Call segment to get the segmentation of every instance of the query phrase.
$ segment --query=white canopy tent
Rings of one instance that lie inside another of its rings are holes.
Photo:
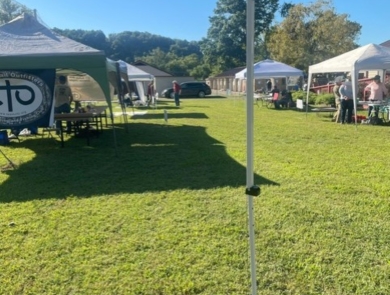
[[[358,75],[361,70],[379,70],[383,79],[384,77],[386,69],[390,69],[390,48],[370,43],[370,44],[360,47],[340,55],[324,61],[320,63],[309,66],[308,77],[308,85],[311,85],[312,75],[316,73],[327,73],[346,72],[350,72],[354,98],[354,110],[356,115],[356,101],[358,85]],[[308,105],[308,101],[310,88],[309,86],[307,92],[306,104]]]
[[[265,59],[267,60],[260,61],[254,64],[254,74],[253,79],[269,78],[288,77],[299,76],[303,76],[303,72],[300,70],[280,62],[269,59]],[[247,70],[246,68],[239,72],[235,74],[235,78],[242,79],[247,79]]]
[[[127,78],[123,78],[126,82],[129,92],[130,91],[130,87],[128,84],[128,82],[134,82],[137,89],[138,95],[140,99],[143,103],[146,103],[146,101],[144,89],[144,82],[149,82],[154,80],[154,76],[140,69],[121,60],[118,61],[121,72],[126,72],[127,74]]]
[[[126,72],[128,77],[128,81],[152,81],[154,78],[154,76],[140,69],[121,60],[118,61],[121,72]]]

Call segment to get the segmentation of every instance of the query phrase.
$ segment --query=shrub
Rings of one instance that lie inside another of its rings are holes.
[[[296,99],[301,99],[305,102],[306,102],[306,98],[307,94],[306,91],[305,91],[299,90],[301,91],[296,91],[292,92],[292,97],[295,102],[298,100]],[[315,93],[311,92],[309,92],[309,99],[308,103],[311,104],[315,104],[317,95]]]
[[[330,105],[335,105],[335,98],[333,94],[329,93],[325,93],[317,95],[315,102],[318,105],[323,105],[321,104]]]

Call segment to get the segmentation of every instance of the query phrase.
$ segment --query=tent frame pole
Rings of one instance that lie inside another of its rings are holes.
[[[246,190],[248,210],[248,221],[249,233],[250,255],[251,285],[252,295],[257,295],[256,265],[255,246],[254,213],[253,202],[253,197],[260,195],[260,188],[254,185],[253,153],[253,142],[254,116],[253,112],[254,106],[253,102],[254,90],[253,92],[254,84],[254,42],[255,4],[254,0],[247,0],[246,12],[247,18],[246,54],[247,73],[246,102],[247,126],[247,158],[246,181]]]

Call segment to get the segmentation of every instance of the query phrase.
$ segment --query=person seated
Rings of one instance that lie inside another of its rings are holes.
[[[55,114],[70,113],[71,111],[71,104],[73,101],[73,96],[72,91],[70,87],[67,82],[68,81],[66,76],[59,76],[58,83],[55,87],[54,94],[54,102],[55,106],[54,111]],[[56,124],[57,129],[56,134],[59,135],[60,133],[62,121],[57,119]],[[66,121],[67,129],[67,133],[71,132],[72,125],[70,121]]]
[[[280,91],[277,86],[276,84],[271,91],[272,92],[270,92],[273,97],[275,93],[280,93]]]
[[[280,109],[281,107],[285,107],[285,108],[289,107],[292,102],[292,97],[291,93],[285,90],[283,90],[281,94],[281,98],[275,101],[274,102],[275,107],[276,109]]]

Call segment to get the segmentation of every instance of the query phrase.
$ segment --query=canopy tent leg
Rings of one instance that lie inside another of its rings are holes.
[[[247,0],[247,34],[246,47],[247,78],[246,101],[247,123],[247,154],[246,187],[246,193],[248,201],[248,221],[249,233],[250,255],[251,285],[252,295],[257,295],[256,265],[255,246],[254,216],[253,203],[253,196],[259,195],[260,191],[254,184],[253,159],[253,150],[254,108],[253,99],[254,93],[253,89],[254,85],[254,67],[253,63],[254,57],[254,34],[255,4],[254,0]]]

